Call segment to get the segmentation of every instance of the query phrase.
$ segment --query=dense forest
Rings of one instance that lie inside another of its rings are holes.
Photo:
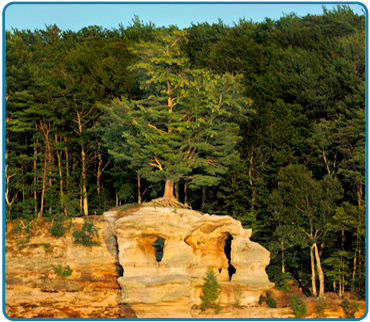
[[[197,210],[218,215],[229,215],[241,221],[244,227],[253,229],[252,240],[260,243],[271,252],[271,262],[267,269],[270,279],[283,289],[292,277],[317,296],[327,291],[365,293],[365,15],[356,15],[347,5],[329,9],[323,8],[323,14],[300,17],[293,13],[275,21],[267,18],[260,24],[242,19],[234,25],[199,23],[181,30],[175,26],[159,28],[136,17],[130,25],[107,30],[97,26],[89,26],[77,32],[60,30],[56,25],[47,26],[44,30],[6,30],[6,121],[5,182],[6,220],[28,222],[33,220],[62,221],[75,216],[99,215],[113,207],[131,203],[139,203],[164,196],[172,206],[180,203]]]

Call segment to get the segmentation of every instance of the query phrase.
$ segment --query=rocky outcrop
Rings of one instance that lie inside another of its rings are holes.
[[[243,228],[240,222],[228,216],[216,216],[185,209],[144,206],[119,217],[118,211],[105,212],[104,216],[116,237],[119,251],[119,262],[123,269],[123,275],[117,279],[121,289],[121,302],[130,305],[139,318],[188,318],[197,316],[195,308],[199,307],[201,301],[200,297],[204,283],[204,278],[207,268],[211,267],[217,272],[222,291],[220,299],[220,306],[231,306],[237,301],[239,306],[246,307],[257,306],[259,298],[262,292],[275,286],[269,280],[264,268],[269,264],[269,252],[260,245],[250,240],[252,230]],[[225,252],[226,240],[231,241],[231,250]],[[161,311],[161,307],[167,308]]]
[[[39,223],[41,227],[33,227],[29,235],[24,235],[22,229],[17,230],[8,222],[5,243],[5,312],[10,318],[105,318],[136,317],[130,307],[120,304],[120,288],[116,280],[122,274],[122,270],[118,263],[118,259],[116,239],[105,221],[98,217],[95,221],[95,225],[98,231],[100,246],[88,247],[73,244],[72,230],[81,228],[84,218],[74,218],[69,232],[63,237],[59,238],[51,236],[48,230],[49,223],[45,222]],[[72,270],[72,274],[66,278],[62,278],[53,270],[52,265],[57,268],[59,264],[63,268],[69,266]]]

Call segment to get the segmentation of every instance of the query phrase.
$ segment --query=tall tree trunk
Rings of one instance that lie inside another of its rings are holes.
[[[184,205],[187,206],[188,206],[188,198],[187,194],[188,182],[185,181],[184,186]]]
[[[50,124],[48,128],[41,120],[40,123],[39,127],[43,134],[45,139],[45,143],[44,164],[43,174],[42,185],[42,189],[41,202],[40,211],[38,214],[38,219],[40,219],[41,218],[44,211],[44,206],[45,194],[47,177],[48,165],[48,160],[50,163],[50,158],[49,160],[47,159],[51,157],[50,146],[50,142],[49,138],[50,130]]]
[[[42,185],[41,202],[40,208],[40,212],[38,214],[38,219],[41,219],[43,213],[44,203],[45,195],[46,181],[47,165],[47,161],[46,156],[45,154],[44,167],[43,172]]]
[[[81,215],[83,212],[83,196],[82,189],[82,185],[80,185],[80,202],[79,200],[80,211]]]
[[[69,182],[69,155],[67,145],[67,137],[64,137],[65,146],[64,150],[65,149],[66,166],[66,186],[68,190]]]
[[[61,159],[62,157],[62,152],[57,150],[56,152],[58,161],[59,180],[60,190],[60,202],[64,212],[65,216],[67,216],[67,209],[65,204],[63,186],[63,180],[62,167],[62,163]],[[57,134],[55,134],[55,142],[58,143]]]
[[[175,195],[177,200],[179,200],[179,185],[178,181],[175,185]]]
[[[314,246],[311,246],[310,249],[311,264],[312,280],[312,292],[313,296],[317,297],[316,280],[315,271],[314,254]]]
[[[169,200],[176,199],[174,195],[174,182],[171,180],[166,180],[165,187],[164,196],[163,196],[164,198]]]
[[[82,180],[82,189],[83,207],[84,215],[88,216],[88,200],[87,196],[86,177],[87,179],[86,170],[86,155],[84,145],[85,144],[81,143],[81,150],[82,170],[81,174]]]
[[[283,246],[281,251],[282,255],[282,274],[285,274],[285,260],[284,249]],[[282,243],[281,243],[282,245],[284,244]]]
[[[9,165],[7,164],[8,154],[8,150],[5,146],[5,180],[6,184],[5,197],[6,202],[10,209],[17,197],[17,194],[14,195],[12,199],[11,201],[10,199],[10,191],[9,186],[10,182],[10,178],[16,175],[17,174],[9,175],[8,172],[8,167]],[[9,143],[9,139],[7,136],[6,138],[6,145],[7,147]],[[6,118],[6,122],[9,122],[10,118]]]
[[[37,177],[36,173],[37,169],[37,148],[36,143],[35,141],[34,148],[34,191],[35,209],[35,213],[37,213]]]
[[[202,189],[202,201],[201,208],[202,210],[205,209],[206,197],[206,189],[204,186]]]
[[[10,209],[12,205],[17,198],[17,194],[16,193],[10,201],[10,190],[9,188],[10,178],[16,175],[17,174],[9,175],[7,174],[8,164],[6,164],[5,167],[6,186],[5,194],[5,198],[7,205],[8,205]]]
[[[102,170],[101,165],[102,167],[102,162],[100,152],[98,156],[99,158],[97,172],[97,192],[99,197],[100,195],[100,179],[102,174]]]
[[[250,160],[249,159],[250,164],[248,174],[249,178],[249,182],[251,187],[252,192],[251,207],[252,213],[254,210],[255,198],[255,194],[256,194],[255,190],[253,186],[252,174],[252,170],[254,166],[253,161],[253,148],[252,150]]]
[[[317,244],[316,243],[314,244],[315,250],[315,255],[316,259],[317,267],[318,274],[320,287],[319,288],[319,297],[324,297],[324,276],[321,265],[321,262],[318,250]]]
[[[356,241],[356,245],[354,257],[353,262],[353,267],[352,278],[352,282],[353,288],[355,288],[355,279],[356,275],[357,261],[357,255],[359,242],[357,237]],[[354,291],[354,289],[352,290]]]
[[[141,187],[141,177],[138,173],[137,177],[138,187],[138,204],[141,204],[142,202]]]
[[[88,216],[88,202],[86,182],[87,175],[86,174],[86,156],[84,143],[83,143],[81,139],[81,160],[82,164],[81,179],[82,188],[81,191],[82,195],[83,209],[84,215]],[[80,112],[76,112],[77,114],[77,122],[79,130],[79,133],[82,134],[82,118]]]

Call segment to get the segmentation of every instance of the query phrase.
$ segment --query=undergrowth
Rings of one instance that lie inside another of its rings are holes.
[[[77,229],[74,231],[72,235],[74,240],[73,243],[75,244],[82,245],[86,247],[98,246],[101,244],[98,240],[98,229],[97,229],[92,221],[85,220],[85,221],[81,229]]]
[[[65,268],[61,265],[57,266],[51,265],[52,268],[56,274],[64,279],[72,274],[73,270],[68,266],[65,267]]]

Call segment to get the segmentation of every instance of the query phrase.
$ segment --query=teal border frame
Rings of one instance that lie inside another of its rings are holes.
[[[366,263],[369,264],[369,230],[368,232],[369,200],[367,197],[369,194],[369,187],[368,183],[369,173],[368,163],[369,153],[368,149],[369,145],[368,109],[369,99],[369,78],[369,60],[368,56],[369,36],[369,12],[365,4],[355,1],[344,1],[332,2],[324,1],[320,2],[312,1],[296,1],[292,2],[284,1],[243,1],[239,2],[233,1],[208,2],[202,1],[197,2],[181,1],[170,1],[166,2],[156,1],[146,1],[140,2],[136,1],[118,2],[107,1],[91,2],[75,1],[73,2],[59,1],[52,2],[48,1],[43,2],[37,1],[32,2],[18,1],[8,3],[3,9],[2,14],[2,42],[3,46],[2,53],[2,81],[3,79],[2,90],[3,95],[2,102],[2,150],[1,148],[3,166],[2,171],[3,178],[5,179],[5,105],[6,104],[5,93],[5,12],[8,7],[14,4],[39,4],[43,5],[48,4],[66,4],[70,5],[79,4],[85,4],[89,5],[100,4],[134,4],[138,5],[153,4],[159,5],[174,4],[189,4],[193,5],[202,4],[212,5],[255,4],[263,5],[266,4],[287,4],[292,5],[309,4],[334,6],[335,5],[358,5],[362,6],[365,12],[365,38],[365,69],[366,73],[365,88],[365,104],[366,126],[366,144],[365,148],[366,154],[366,170],[365,174],[366,208]],[[46,321],[50,320],[55,321],[164,321],[189,321],[185,318],[173,319],[169,318],[165,319],[126,319],[112,318],[92,319],[86,318],[70,319],[54,318],[56,319],[28,318],[12,318],[7,315],[5,311],[5,226],[6,222],[5,217],[5,180],[3,180],[2,186],[4,194],[2,200],[2,210],[3,208],[2,225],[3,229],[2,234],[2,248],[3,252],[2,261],[2,312],[5,318],[11,321]],[[365,313],[361,318],[349,319],[345,321],[360,321],[366,318],[369,312],[369,276],[368,278],[369,268],[367,264],[366,267],[366,276],[365,280],[366,288],[366,295],[365,300],[366,306]],[[207,319],[189,319],[192,321],[284,321],[284,319],[251,319],[245,318],[237,319],[217,318]],[[289,321],[318,321],[322,319],[289,319]],[[342,319],[330,319],[330,321],[342,321]]]

